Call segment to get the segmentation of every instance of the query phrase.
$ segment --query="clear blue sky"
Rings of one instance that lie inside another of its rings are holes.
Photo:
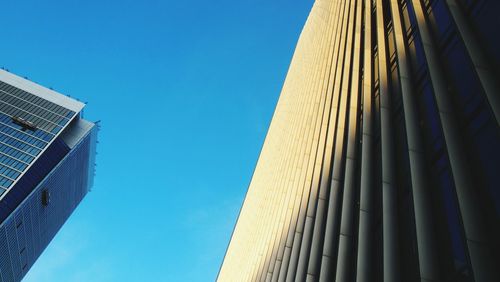
[[[87,0],[7,0],[0,3],[1,17],[0,65],[19,75],[88,103],[84,116],[92,121],[103,120],[97,159],[97,175],[94,187],[27,275],[25,281],[93,281],[211,281],[215,279],[252,173],[298,37],[314,0],[193,0],[189,1]]]

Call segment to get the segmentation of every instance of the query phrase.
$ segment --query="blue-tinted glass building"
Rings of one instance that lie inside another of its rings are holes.
[[[82,111],[85,104],[0,69],[0,281],[7,282],[21,280],[92,186],[94,174],[96,141],[98,126],[82,118]]]

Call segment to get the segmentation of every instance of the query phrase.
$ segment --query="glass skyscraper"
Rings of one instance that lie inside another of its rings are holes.
[[[82,111],[85,104],[0,69],[0,281],[7,282],[21,280],[89,190],[93,183],[95,164],[95,154],[98,126],[82,118]]]
[[[500,282],[500,35],[500,0],[316,0],[299,40],[257,164],[218,276],[218,281],[311,281],[364,282],[373,281],[406,282],[427,281],[440,282]]]

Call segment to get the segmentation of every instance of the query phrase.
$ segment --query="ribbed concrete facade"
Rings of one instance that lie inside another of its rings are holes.
[[[298,42],[276,109],[225,257],[218,276],[218,281],[453,281],[500,282],[500,126],[500,41],[498,36],[500,1],[434,0],[316,0]]]

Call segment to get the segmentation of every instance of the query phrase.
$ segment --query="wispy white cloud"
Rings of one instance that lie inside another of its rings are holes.
[[[113,268],[111,267],[112,261],[109,257],[92,257],[90,260],[86,254],[90,245],[92,231],[85,223],[70,220],[60,231],[35,263],[23,280],[25,282],[31,282],[48,281],[55,282],[59,281],[72,282],[86,282],[91,281],[95,282],[102,281],[113,281]]]

